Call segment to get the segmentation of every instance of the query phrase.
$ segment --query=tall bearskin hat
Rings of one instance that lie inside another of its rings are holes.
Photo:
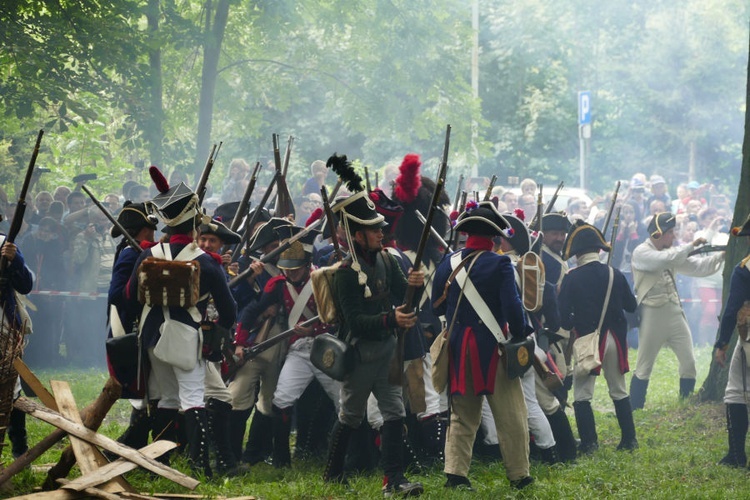
[[[399,175],[394,182],[393,199],[404,207],[403,214],[395,228],[394,233],[399,246],[403,249],[417,251],[424,225],[416,215],[416,211],[427,217],[436,187],[436,182],[420,173],[421,161],[419,156],[415,154],[406,154],[399,168]],[[442,210],[438,210],[432,218],[432,227],[444,238],[450,230],[450,221],[447,214]],[[442,250],[438,247],[433,238],[429,238],[424,255],[424,261],[439,262],[443,255]],[[439,200],[439,205],[443,207],[451,204],[448,195],[442,191]]]
[[[565,241],[563,249],[563,259],[568,260],[573,256],[592,252],[596,252],[599,250],[610,251],[610,246],[605,240],[600,230],[591,224],[586,223],[581,220],[576,220],[569,232]]]
[[[147,227],[156,230],[157,226],[157,220],[155,216],[148,214],[144,203],[134,203],[129,200],[124,203],[123,208],[118,215],[117,220],[124,229],[129,231],[131,230],[138,231],[142,228]],[[122,233],[117,226],[113,226],[110,232],[112,238],[116,238],[122,235]]]

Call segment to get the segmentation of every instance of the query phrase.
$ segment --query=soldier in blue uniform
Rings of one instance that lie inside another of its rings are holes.
[[[543,216],[542,220],[543,234],[542,259],[545,267],[546,280],[554,284],[558,291],[564,275],[569,271],[567,263],[562,257],[562,251],[566,236],[570,228],[570,223],[568,217],[563,213],[550,213]]]

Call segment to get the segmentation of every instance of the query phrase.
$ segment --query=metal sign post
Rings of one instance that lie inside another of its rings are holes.
[[[578,94],[578,113],[579,135],[580,159],[579,176],[580,174],[580,187],[585,190],[586,184],[586,151],[587,141],[591,136],[591,95],[590,91],[580,91]]]

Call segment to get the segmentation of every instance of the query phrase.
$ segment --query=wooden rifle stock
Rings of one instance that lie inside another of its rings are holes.
[[[258,340],[255,345],[243,349],[243,356],[248,361],[256,357],[266,350],[295,335],[295,327],[293,327],[284,331],[269,339]],[[310,327],[321,319],[317,315],[297,325],[303,327]],[[275,318],[270,318],[265,321],[273,320]],[[260,333],[257,338],[260,339]]]
[[[543,216],[542,212],[544,207],[543,196],[543,185],[539,183],[539,190],[537,200],[537,209],[534,217],[529,225],[529,229],[533,231],[541,231],[541,221]]]
[[[613,225],[612,233],[610,241],[610,248],[607,260],[607,264],[610,265],[614,251],[618,230],[619,229],[620,213],[621,207],[617,207],[617,211]]]
[[[564,181],[560,181],[557,188],[554,193],[547,206],[544,212],[546,214],[550,213],[553,209],[557,199],[560,191],[564,185]]]
[[[493,174],[489,185],[485,193],[485,195],[483,201],[488,201],[491,199],[492,191],[494,188],[495,184],[497,180],[497,175]]]
[[[618,179],[616,186],[616,188],[613,194],[610,206],[606,216],[605,221],[602,232],[602,234],[606,241],[606,235],[609,224],[611,217],[613,211],[615,206],[621,184],[621,183]]]
[[[222,141],[218,145],[214,144],[208,158],[195,191],[199,198],[199,204],[202,204],[206,193],[208,180],[216,158],[222,145]]]
[[[257,162],[252,173],[251,178],[241,200],[232,220],[230,227],[231,230],[236,232],[240,225],[243,218],[249,209],[249,202],[257,182],[257,176],[261,166],[261,162]]]
[[[460,233],[452,228],[452,243],[451,247],[457,250],[459,245]],[[462,191],[460,199],[459,207],[459,211],[466,205],[467,193],[466,191]]]
[[[292,146],[294,139],[294,137],[290,135],[288,139],[287,149],[285,151],[284,161],[282,170],[282,174],[285,176],[287,175]]]
[[[26,207],[26,199],[39,152],[44,130],[40,128],[36,141],[21,189],[18,200],[15,213],[10,225],[8,233],[3,244],[8,243],[14,243],[15,239],[21,230]],[[8,263],[6,257],[0,257],[0,275],[4,279],[6,270]]]

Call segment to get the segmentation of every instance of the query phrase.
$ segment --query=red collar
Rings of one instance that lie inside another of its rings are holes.
[[[480,250],[491,251],[494,245],[493,242],[492,237],[488,236],[474,235],[469,235],[466,241],[465,248],[475,250]]]
[[[170,236],[169,241],[170,244],[178,244],[187,245],[193,242],[194,238],[190,235],[186,234],[174,234]]]

